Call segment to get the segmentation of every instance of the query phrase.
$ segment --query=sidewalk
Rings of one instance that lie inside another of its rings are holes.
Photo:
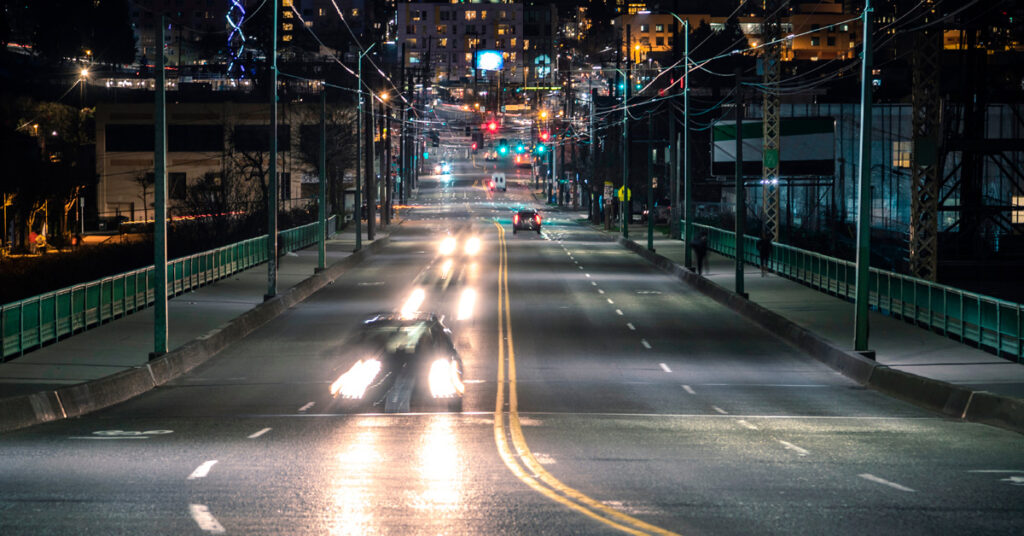
[[[154,346],[153,307],[148,308],[38,349],[0,365],[0,399],[4,399],[53,390],[96,380],[147,365]],[[169,353],[196,339],[207,335],[261,304],[268,289],[268,271],[265,263],[168,300],[168,345]],[[281,257],[278,268],[277,294],[281,295],[313,276],[318,259],[318,251],[315,245]],[[353,254],[355,235],[350,228],[332,236],[326,243],[326,265],[330,267]],[[367,249],[372,243],[363,239],[363,250]],[[386,233],[378,232],[378,240],[387,237]]]

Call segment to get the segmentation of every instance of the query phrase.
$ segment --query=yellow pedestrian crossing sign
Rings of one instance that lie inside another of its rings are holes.
[[[618,201],[624,201],[631,200],[631,189],[624,187],[620,187],[617,191]]]

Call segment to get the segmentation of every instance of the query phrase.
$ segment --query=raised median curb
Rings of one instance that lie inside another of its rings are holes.
[[[619,237],[616,242],[734,311],[859,384],[893,397],[950,417],[996,426],[1024,434],[1024,400],[972,389],[900,371],[866,358],[858,353],[846,350],[775,312],[745,298],[630,240]]]
[[[66,418],[84,415],[125,401],[181,376],[313,294],[339,277],[345,272],[390,243],[390,237],[382,237],[343,259],[230,321],[142,366],[122,371],[103,378],[54,390],[43,391],[32,394],[0,399],[0,432],[8,431]]]

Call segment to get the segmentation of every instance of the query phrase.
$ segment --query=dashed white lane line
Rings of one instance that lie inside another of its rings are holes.
[[[713,410],[721,414],[727,414],[729,413],[725,410],[717,406],[711,406]]]
[[[682,385],[682,387],[688,394],[692,395],[696,395],[695,391],[688,385]]]
[[[636,330],[635,326],[631,323],[627,323],[626,325],[631,331],[635,331]]]
[[[187,478],[187,480],[192,480],[206,477],[213,466],[219,462],[216,460],[208,460],[196,468]]]
[[[914,489],[889,481],[868,473],[858,474],[858,476],[866,480],[891,487],[898,490],[906,492],[917,492]]]
[[[611,299],[610,298],[606,298],[607,302],[610,304],[614,304],[614,301]]]
[[[778,440],[781,445],[788,450],[794,451],[796,453],[800,456],[807,456],[809,453],[809,451],[791,443],[783,440]]]
[[[578,262],[577,264],[578,268],[581,270],[583,270],[583,267],[579,265],[578,266]]]
[[[641,339],[641,343],[646,349],[650,349],[652,348],[650,344],[646,339]],[[667,367],[663,363],[663,367],[667,369]],[[670,372],[670,370],[666,370],[666,372]]]
[[[589,278],[592,276],[588,273],[585,273],[585,275],[588,279]]]
[[[592,281],[592,286],[597,286],[597,283],[594,281]],[[587,275],[588,278],[589,276],[589,274],[585,274]]]
[[[615,312],[620,316],[624,316],[624,313],[620,310],[622,309],[616,309]]]
[[[598,289],[599,294],[605,294],[605,291],[602,289]]]
[[[190,515],[202,531],[214,533],[225,533],[224,528],[209,511],[207,506],[200,504],[190,504],[189,509]]]
[[[663,371],[667,373],[671,373],[672,372],[668,365],[664,363],[661,363],[659,364]]]
[[[752,430],[758,430],[758,428],[754,425],[744,420],[741,419],[737,421],[737,423],[745,428]]]
[[[257,438],[270,431],[272,429],[268,427],[260,430],[246,437],[250,438],[248,439],[253,439]]]
[[[299,412],[303,412],[306,411],[311,408],[315,405],[315,404],[316,403],[311,401],[304,405],[298,409]]]

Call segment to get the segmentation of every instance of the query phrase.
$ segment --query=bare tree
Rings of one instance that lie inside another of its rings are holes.
[[[155,175],[152,173],[143,173],[135,176],[132,180],[139,186],[140,190],[138,197],[142,202],[144,213],[144,220],[148,220],[148,209],[151,204],[150,200],[150,190],[153,189],[155,182]]]

